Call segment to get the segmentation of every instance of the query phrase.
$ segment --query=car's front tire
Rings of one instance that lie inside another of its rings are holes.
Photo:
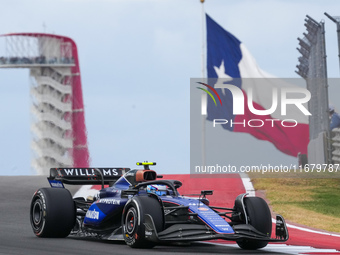
[[[136,196],[129,200],[125,206],[123,212],[122,217],[122,221],[123,233],[124,239],[127,245],[133,248],[150,248],[155,247],[156,243],[149,241],[145,235],[145,215],[148,214],[152,217],[157,233],[164,229],[164,213],[163,208],[160,201],[156,197],[147,195],[149,196]]]
[[[259,197],[245,197],[244,202],[245,208],[248,216],[249,224],[262,233],[270,237],[272,230],[272,223],[270,210],[265,200]],[[266,241],[262,241],[245,239],[236,242],[241,249],[253,250],[265,247],[269,243]]]
[[[32,199],[30,209],[30,220],[33,231],[36,236],[41,237],[58,237],[60,238],[68,236],[75,224],[76,214],[75,206],[74,202],[70,193],[67,189],[55,188],[41,188],[35,192]]]

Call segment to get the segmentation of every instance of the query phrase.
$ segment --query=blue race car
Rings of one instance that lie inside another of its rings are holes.
[[[236,241],[239,246],[244,249],[256,249],[265,247],[270,242],[284,242],[288,240],[288,232],[283,216],[276,215],[276,238],[271,238],[272,228],[271,214],[267,204],[261,197],[248,197],[246,193],[236,197],[234,207],[230,208],[211,206],[206,196],[214,194],[212,190],[203,190],[196,199],[179,195],[178,190],[183,183],[176,180],[161,180],[162,176],[157,176],[156,172],[149,169],[149,165],[153,165],[157,163],[143,162],[136,165],[143,165],[144,169],[114,168],[52,168],[48,178],[51,188],[42,188],[36,191],[33,196],[30,209],[30,217],[31,225],[36,236],[41,237],[64,237],[68,236],[91,237],[109,240],[124,240],[131,248],[151,248],[157,244],[173,242],[186,242],[219,239]],[[77,184],[81,185],[92,184],[101,184],[102,188],[95,197],[83,198],[73,198],[68,190],[64,188],[64,184]],[[110,186],[104,189],[104,185]]]

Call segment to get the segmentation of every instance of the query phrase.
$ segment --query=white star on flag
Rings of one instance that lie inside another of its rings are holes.
[[[214,87],[217,88],[221,88],[223,95],[225,95],[225,91],[224,82],[228,82],[233,80],[233,78],[225,73],[225,71],[224,60],[222,60],[220,67],[218,67],[214,66],[214,69],[218,77],[217,83],[216,83]]]

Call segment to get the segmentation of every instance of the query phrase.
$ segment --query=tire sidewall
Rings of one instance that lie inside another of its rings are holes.
[[[33,196],[30,208],[30,220],[33,231],[36,236],[41,237],[51,237],[62,238],[68,236],[75,224],[76,218],[76,208],[74,202],[70,193],[67,189],[47,188],[42,188],[37,190]],[[40,206],[41,223],[37,224],[34,219],[34,214],[33,210],[38,203]]]
[[[123,233],[124,239],[127,245],[134,247],[140,246],[145,237],[145,235],[144,216],[142,212],[141,214],[141,206],[138,200],[134,198],[133,198],[127,202],[123,211],[122,223]],[[128,216],[131,212],[135,212],[135,224],[133,230],[133,231],[128,230],[127,223],[126,221]]]
[[[271,236],[272,228],[272,223],[270,210],[265,200],[259,197],[245,197],[244,204],[245,202],[246,209],[249,219],[249,223],[259,231],[268,236],[269,237]]]
[[[138,195],[130,199],[125,206],[123,211],[122,218],[122,222],[123,234],[126,244],[133,248],[150,248],[155,247],[156,243],[150,240],[148,236],[145,235],[146,226],[144,225],[145,221],[145,215],[150,215],[153,220],[153,223],[157,232],[158,233],[164,230],[165,222],[164,210],[162,202],[157,196],[150,194],[146,195]],[[130,208],[133,207],[138,217],[137,218],[135,227],[133,232],[129,232],[126,225],[130,223],[126,221]]]
[[[46,200],[44,195],[42,191],[40,190],[38,190],[33,196],[30,209],[30,220],[33,231],[37,236],[40,236],[44,234],[45,227],[46,223]],[[33,217],[34,217],[33,213],[34,205],[35,207],[38,202],[40,204],[41,212],[41,220],[40,224],[35,223]]]
[[[245,197],[244,202],[245,208],[248,216],[249,224],[253,226],[256,229],[269,237],[271,236],[272,229],[272,225],[271,216],[270,210],[266,202],[262,198],[258,197]],[[252,240],[246,239],[241,240],[236,242],[242,249],[253,250],[265,247],[268,243],[268,241]]]

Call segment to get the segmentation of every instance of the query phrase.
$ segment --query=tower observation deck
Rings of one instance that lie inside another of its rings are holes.
[[[11,34],[0,35],[0,38],[5,39],[5,55],[0,57],[0,68],[29,68],[32,83],[30,92],[32,96],[31,112],[33,116],[31,125],[32,137],[31,147],[33,151],[33,156],[31,164],[32,168],[39,174],[47,174],[51,167],[89,167],[89,155],[85,122],[80,70],[79,65],[77,49],[75,42],[70,38],[53,34],[37,33],[13,33]]]

